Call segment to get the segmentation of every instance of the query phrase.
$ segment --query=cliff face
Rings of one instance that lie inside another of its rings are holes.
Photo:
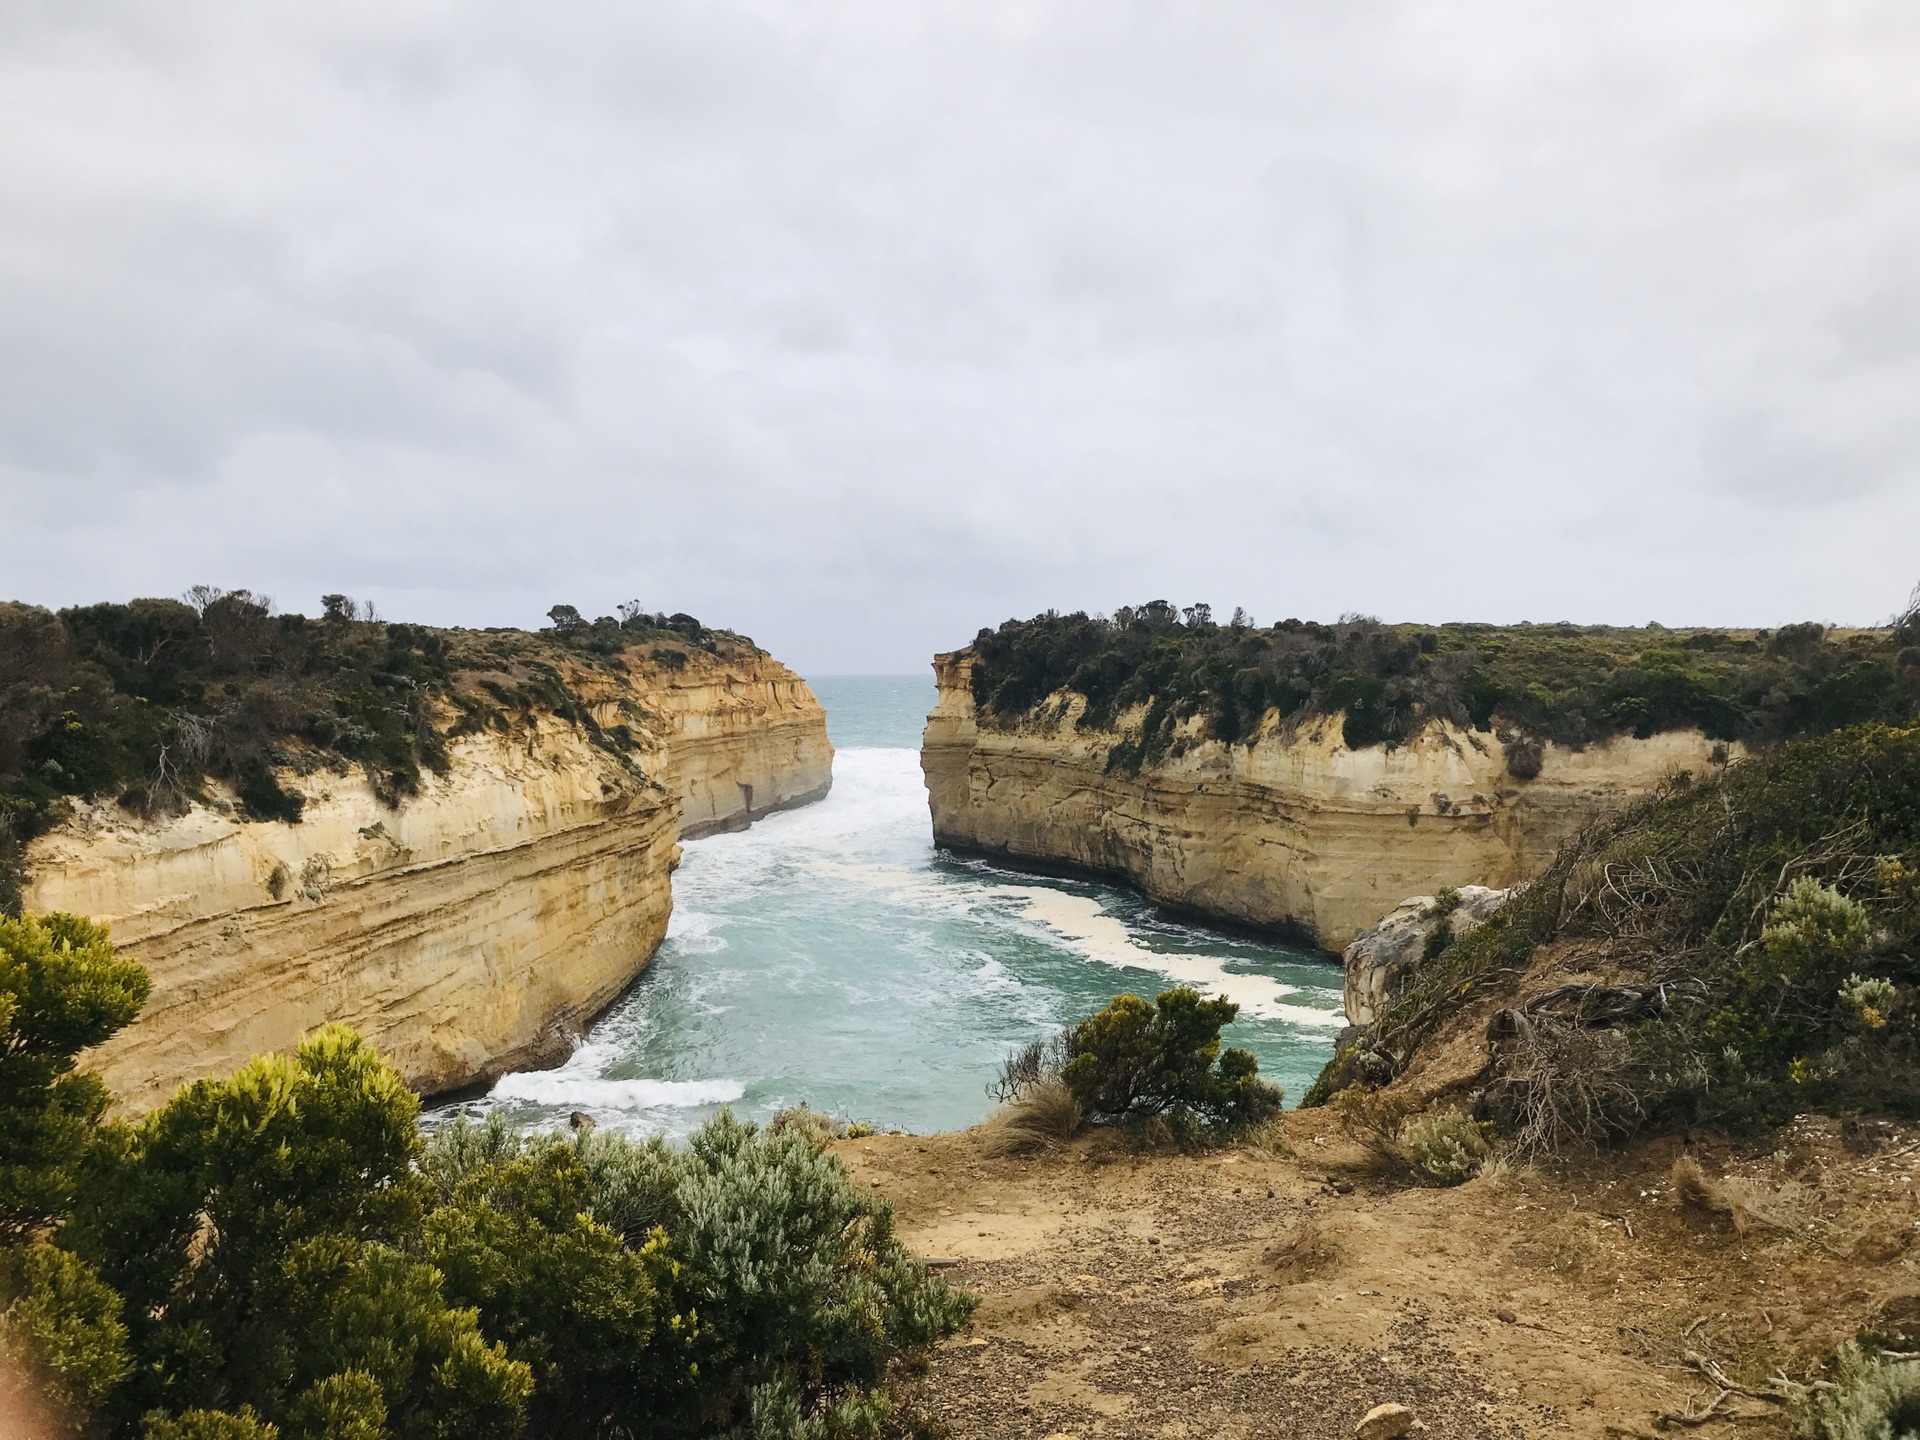
[[[113,805],[88,806],[31,847],[30,911],[67,910],[107,921],[122,952],[149,968],[153,996],[138,1022],[86,1058],[129,1110],[147,1110],[189,1079],[226,1073],[255,1052],[287,1048],[303,1032],[332,1019],[356,1025],[423,1092],[443,1091],[563,1057],[578,1030],[641,973],[665,933],[683,813],[695,833],[745,825],[753,816],[825,794],[832,770],[822,709],[799,677],[766,657],[696,657],[675,672],[637,662],[624,683],[604,674],[570,677],[601,724],[626,723],[636,742],[637,771],[552,714],[528,714],[452,742],[447,774],[424,776],[420,793],[388,809],[359,770],[302,778],[308,804],[300,824],[253,823],[205,806],[158,824],[138,822]]]
[[[697,656],[683,669],[633,657],[628,684],[615,688],[603,677],[575,676],[575,686],[593,705],[599,723],[615,724],[637,704],[641,714],[636,728],[650,759],[646,769],[681,800],[681,839],[745,828],[756,817],[823,798],[831,784],[832,747],[827,740],[824,711],[801,677],[771,657],[748,655],[722,659]]]
[[[1494,736],[1435,725],[1399,748],[1347,749],[1338,716],[1289,733],[1267,726],[1250,746],[1228,746],[1190,731],[1163,762],[1133,776],[1106,773],[1106,754],[1123,736],[1114,731],[1075,729],[1082,702],[1075,696],[1048,722],[1004,730],[978,723],[971,688],[971,656],[962,651],[936,657],[938,702],[929,717],[922,752],[936,843],[1019,861],[1058,864],[1123,880],[1157,901],[1215,919],[1292,931],[1337,952],[1406,895],[1470,884],[1506,887],[1543,865],[1557,845],[1595,814],[1642,792],[1676,770],[1708,771],[1715,746],[1698,732],[1670,732],[1642,740],[1621,738],[1578,751],[1547,745],[1537,777],[1521,782],[1508,774],[1502,745]]]

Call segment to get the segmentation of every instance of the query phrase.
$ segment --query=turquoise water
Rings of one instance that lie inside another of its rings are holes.
[[[1024,875],[935,852],[916,747],[935,694],[929,677],[827,677],[814,681],[837,751],[833,791],[823,802],[766,818],[747,831],[688,842],[674,882],[675,908],[667,939],[649,969],[559,1069],[508,1075],[470,1109],[500,1108],[519,1124],[550,1125],[581,1109],[606,1126],[682,1134],[724,1104],[759,1119],[797,1102],[882,1127],[924,1132],[969,1126],[992,1108],[985,1089],[1006,1053],[1129,990],[1148,995],[1182,981],[1240,1000],[1243,1012],[1228,1033],[1296,1098],[1327,1058],[1341,1021],[1338,965],[1309,952],[1219,935],[1159,919],[1139,898],[1110,886]]]

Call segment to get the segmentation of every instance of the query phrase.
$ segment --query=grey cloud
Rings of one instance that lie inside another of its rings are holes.
[[[1898,3],[1543,6],[1513,0],[1335,5],[587,3],[556,13],[500,4],[144,7],[94,0],[0,15],[0,494],[11,593],[55,603],[217,581],[262,587],[295,606],[336,587],[374,595],[388,613],[456,623],[531,622],[562,597],[594,613],[630,596],[735,625],[812,670],[907,668],[1008,614],[1167,596],[1283,614],[1701,621],[1879,617],[1907,591],[1920,504],[1915,394],[1920,224],[1920,20]]]

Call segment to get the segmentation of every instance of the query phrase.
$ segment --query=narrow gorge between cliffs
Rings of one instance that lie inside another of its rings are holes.
[[[667,938],[650,966],[559,1069],[508,1073],[483,1098],[437,1108],[432,1118],[494,1110],[529,1128],[563,1124],[574,1110],[621,1130],[683,1134],[724,1104],[757,1120],[801,1102],[846,1120],[923,1133],[969,1126],[991,1108],[986,1088],[1008,1051],[1131,990],[1145,995],[1184,982],[1241,1003],[1227,1042],[1254,1050],[1263,1070],[1297,1099],[1328,1058],[1342,1019],[1338,963],[1307,950],[1217,934],[1161,919],[1138,895],[1104,884],[1037,877],[935,852],[917,746],[935,688],[924,677],[827,677],[814,681],[836,750],[833,789],[824,801],[758,820],[750,830],[686,841]]]

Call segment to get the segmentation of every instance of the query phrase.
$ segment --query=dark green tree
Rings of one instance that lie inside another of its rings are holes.
[[[284,1427],[323,1402],[337,1409],[359,1381],[314,1396],[313,1387],[349,1370],[371,1376],[379,1388],[389,1434],[399,1438],[515,1434],[532,1377],[482,1336],[473,1313],[445,1301],[438,1270],[407,1253],[419,1231],[427,1187],[412,1165],[420,1150],[416,1096],[358,1035],[331,1025],[302,1040],[294,1057],[261,1055],[226,1080],[196,1082],[97,1156],[70,1232],[75,1245],[127,1299],[136,1370],[121,1403],[128,1412],[253,1409]]]
[[[1162,1116],[1177,1125],[1232,1126],[1256,1122],[1279,1110],[1279,1090],[1258,1079],[1256,1058],[1248,1051],[1221,1048],[1220,1030],[1237,1016],[1239,1006],[1223,998],[1208,999],[1189,986],[1170,988],[1151,1001],[1125,993],[1068,1031],[1062,1079],[1090,1119],[1116,1123]]]
[[[0,1360],[33,1374],[50,1400],[72,1419],[82,1418],[104,1403],[129,1369],[121,1300],[84,1261],[49,1240],[69,1211],[109,1096],[97,1078],[74,1068],[79,1051],[105,1040],[135,1017],[148,992],[148,977],[139,965],[116,958],[105,928],[71,915],[55,914],[39,919],[0,919]]]
[[[525,1146],[519,1153],[475,1166],[457,1179],[425,1224],[425,1253],[444,1276],[448,1297],[476,1309],[488,1334],[504,1341],[510,1354],[529,1365],[538,1386],[530,1416],[535,1434],[594,1435],[620,1430],[691,1382],[686,1348],[694,1330],[690,1320],[672,1316],[655,1346],[659,1292],[675,1273],[664,1233],[633,1247],[595,1215],[595,1190],[573,1144],[556,1139]]]
[[[96,1076],[74,1069],[78,1052],[105,1040],[135,1017],[150,991],[147,975],[140,965],[116,957],[105,928],[72,915],[54,914],[42,918],[0,919],[0,1243],[16,1243],[65,1215],[71,1206],[77,1174],[110,1097]]]

